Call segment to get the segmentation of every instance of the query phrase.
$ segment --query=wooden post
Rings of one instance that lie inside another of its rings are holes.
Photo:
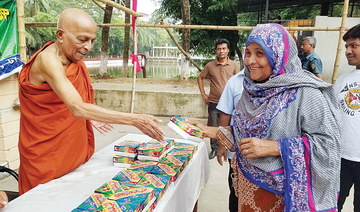
[[[27,60],[26,55],[26,34],[25,30],[24,13],[24,4],[23,0],[17,0],[17,24],[18,30],[19,48],[20,58],[25,64]]]
[[[333,73],[332,78],[332,84],[334,84],[336,80],[337,76],[338,67],[339,67],[340,58],[342,47],[342,38],[345,32],[345,26],[348,10],[349,0],[344,0],[344,3],[342,15],[342,20],[340,28],[338,43],[337,50],[336,58],[335,60]]]

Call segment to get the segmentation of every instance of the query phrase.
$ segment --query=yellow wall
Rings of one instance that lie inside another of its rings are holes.
[[[314,20],[292,20],[290,21],[283,24],[283,25],[287,27],[310,27],[314,26]],[[290,33],[292,37],[293,37],[295,41],[297,41],[297,37],[295,36],[295,32],[297,31],[289,31],[289,35]]]

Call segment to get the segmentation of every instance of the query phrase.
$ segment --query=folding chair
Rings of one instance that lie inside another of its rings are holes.
[[[11,175],[12,176],[18,181],[18,175],[15,171],[4,166],[0,166],[0,172],[5,172]],[[7,195],[8,196],[8,200],[11,201],[19,196],[19,193],[14,191],[4,191]]]

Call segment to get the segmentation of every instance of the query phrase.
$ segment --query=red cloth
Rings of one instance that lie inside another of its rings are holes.
[[[92,127],[89,120],[74,118],[68,108],[47,83],[36,86],[29,81],[29,71],[37,55],[43,50],[55,42],[53,41],[48,43],[36,53],[32,57],[23,68],[19,75],[19,85],[20,83],[19,95],[21,111],[20,123],[19,146],[20,157],[19,180],[19,192],[22,194],[27,191],[38,185],[59,177],[73,170],[88,160],[94,152],[94,137]],[[66,75],[81,96],[84,102],[90,103],[94,103],[94,94],[88,71],[83,61],[70,64],[66,71]]]

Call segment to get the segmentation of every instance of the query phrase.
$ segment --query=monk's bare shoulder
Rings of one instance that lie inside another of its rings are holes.
[[[45,82],[50,78],[55,77],[57,72],[62,72],[64,68],[57,53],[57,50],[54,44],[52,44],[37,55],[33,64],[30,70],[30,74],[29,77],[31,83],[35,85],[39,85]]]

